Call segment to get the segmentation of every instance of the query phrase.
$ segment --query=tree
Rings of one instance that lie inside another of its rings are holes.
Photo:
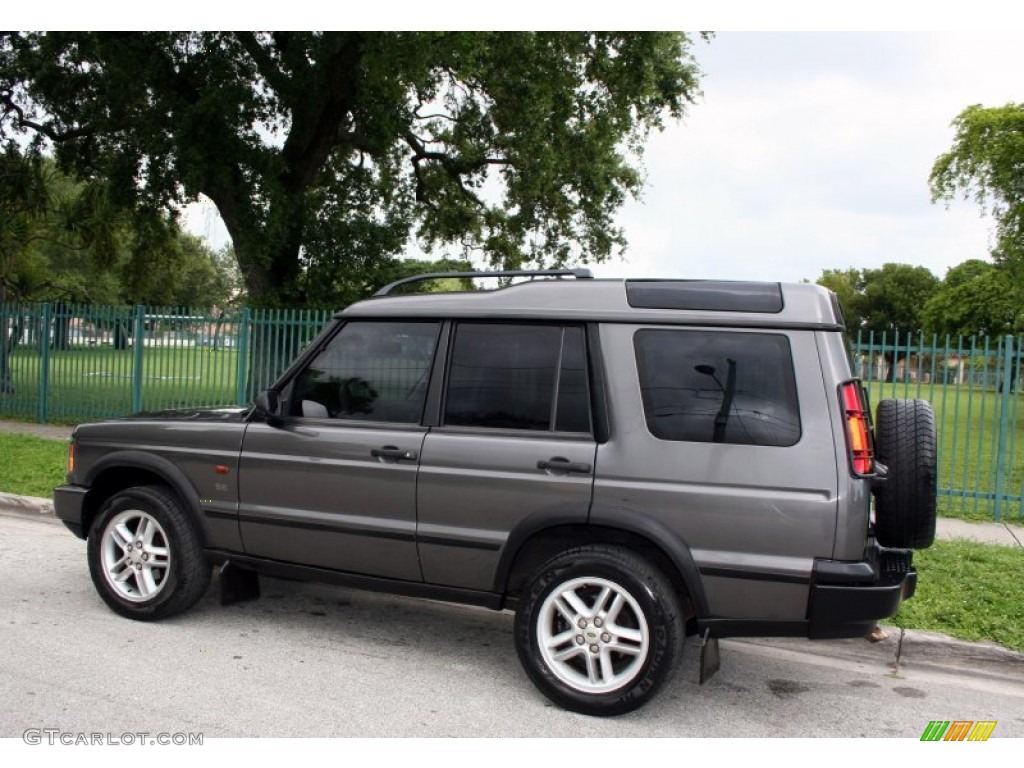
[[[862,313],[864,282],[864,277],[862,271],[852,267],[844,270],[840,269],[825,269],[816,282],[832,291],[837,295],[847,328],[855,332],[863,326],[864,320]]]
[[[848,329],[855,334],[859,331],[878,334],[886,333],[891,337],[894,332],[913,332],[923,328],[922,308],[938,287],[939,281],[931,271],[924,267],[895,263],[887,263],[878,269],[825,269],[816,282],[836,293],[840,301]]]
[[[931,172],[930,179],[933,200],[951,201],[960,193],[965,199],[973,197],[985,211],[992,213],[996,223],[996,239],[992,254],[996,262],[1011,266],[1018,279],[1024,275],[1024,104],[1010,103],[1002,107],[986,108],[976,104],[968,107],[952,121],[956,132],[952,149],[937,159]]]
[[[864,269],[863,274],[863,290],[861,308],[863,320],[863,331],[892,334],[898,330],[904,333],[920,331],[923,325],[922,308],[939,286],[939,279],[925,267],[894,263],[886,263],[879,269]]]
[[[856,337],[857,333],[876,334],[878,343],[884,333],[887,345],[895,342],[897,332],[905,340],[909,333],[920,331],[924,324],[922,309],[938,288],[939,280],[925,267],[894,263],[887,263],[878,269],[824,270],[817,283],[836,292],[840,299],[848,330]],[[889,381],[897,375],[897,363],[907,355],[895,347],[882,351],[887,363]]]
[[[131,210],[111,206],[105,181],[82,182],[58,171],[52,159],[35,154],[25,154],[9,143],[0,154],[0,303],[43,301],[110,304],[173,304],[205,307],[226,302],[233,292],[230,253],[214,254],[197,238],[181,231],[175,224],[133,215]]]
[[[33,133],[39,143],[53,143],[64,167],[110,181],[118,203],[149,211],[166,211],[202,193],[214,201],[230,233],[250,298],[256,305],[275,306],[328,302],[334,296],[324,288],[340,273],[377,269],[403,250],[413,235],[427,248],[453,243],[496,264],[565,263],[578,243],[585,259],[602,260],[625,246],[624,236],[611,217],[627,196],[638,194],[643,178],[637,163],[647,134],[668,116],[679,117],[697,94],[698,71],[689,54],[690,39],[681,33],[168,33],[8,33],[0,37],[0,131]]]
[[[974,259],[950,268],[940,287],[924,305],[922,312],[923,327],[932,333],[970,336],[977,335],[993,336],[1018,332],[1024,328],[1021,310],[1021,288],[1006,269],[985,261]]]

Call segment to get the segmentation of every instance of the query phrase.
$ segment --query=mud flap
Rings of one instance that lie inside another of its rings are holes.
[[[255,571],[240,567],[229,561],[222,565],[219,572],[220,586],[220,604],[225,606],[260,598],[259,576]]]
[[[720,667],[720,658],[719,643],[718,638],[710,637],[710,629],[706,629],[701,640],[700,675],[698,683],[702,685],[713,677]]]

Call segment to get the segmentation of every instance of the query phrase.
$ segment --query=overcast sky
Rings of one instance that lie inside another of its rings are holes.
[[[696,45],[697,60],[705,73],[702,98],[683,123],[652,137],[647,149],[648,187],[641,202],[626,205],[620,217],[631,239],[627,263],[599,267],[600,274],[797,280],[817,277],[824,268],[875,267],[891,260],[927,266],[941,277],[949,266],[988,254],[992,226],[974,203],[932,204],[927,181],[933,162],[952,145],[951,121],[966,106],[977,103],[992,106],[1024,101],[1024,35],[888,33],[753,33],[719,33],[710,43]]]
[[[816,279],[824,268],[875,267],[890,261],[924,265],[941,277],[949,267],[970,258],[986,258],[993,226],[974,203],[932,204],[927,181],[933,161],[952,144],[951,120],[968,104],[992,106],[1024,101],[1024,34],[960,33],[720,32],[709,42],[696,42],[694,52],[703,73],[703,96],[684,120],[651,137],[645,157],[649,182],[640,202],[626,204],[619,217],[631,242],[626,259],[596,267],[598,275],[783,280]],[[202,210],[188,219],[193,230],[223,243],[223,231]]]

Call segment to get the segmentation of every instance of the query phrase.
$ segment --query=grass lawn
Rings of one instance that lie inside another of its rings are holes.
[[[67,447],[67,442],[43,439],[28,435],[0,433],[0,492],[48,498],[52,496],[53,488],[64,482]]]
[[[919,573],[919,582],[916,595],[904,604],[892,622],[900,627],[939,632],[971,641],[989,641],[1024,652],[1024,552],[1019,548],[989,545],[961,540],[937,541],[930,549],[914,553],[914,564]]]
[[[132,350],[114,350],[106,346],[68,351],[51,351],[47,387],[47,421],[74,424],[87,420],[131,413],[133,409],[132,397],[134,354]],[[222,405],[234,403],[237,398],[238,378],[238,355],[234,349],[214,350],[197,347],[168,347],[143,349],[141,411],[197,405]],[[20,348],[12,355],[11,367],[15,390],[13,394],[0,395],[0,414],[34,421],[39,417],[40,357],[37,350]]]

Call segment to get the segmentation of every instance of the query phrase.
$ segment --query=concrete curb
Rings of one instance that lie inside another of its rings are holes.
[[[29,517],[50,522],[60,522],[55,516],[53,503],[51,499],[10,494],[0,492],[0,512]]]
[[[1024,654],[990,643],[974,643],[937,633],[903,629],[884,625],[885,638],[876,642],[863,638],[828,640],[811,640],[796,638],[732,638],[722,643],[738,647],[771,648],[829,659],[839,659],[886,669],[888,674],[898,674],[902,671],[925,671],[981,677],[1009,682],[1019,686],[1024,685]]]

